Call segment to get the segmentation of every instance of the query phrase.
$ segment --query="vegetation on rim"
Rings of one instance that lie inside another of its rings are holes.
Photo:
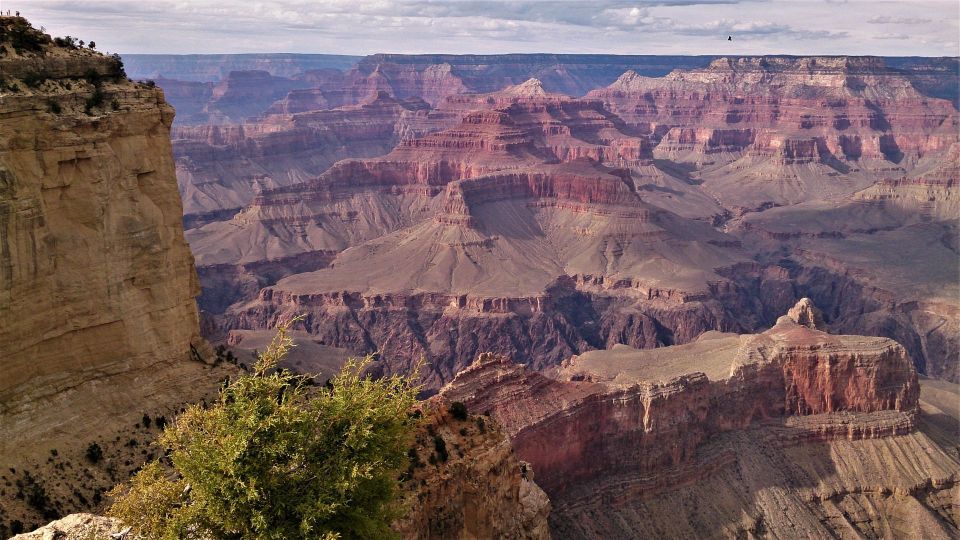
[[[408,464],[408,450],[417,418],[409,413],[420,388],[409,379],[397,376],[375,380],[362,374],[370,359],[348,361],[330,387],[313,387],[308,380],[276,367],[292,345],[287,326],[281,326],[269,348],[261,354],[253,370],[224,385],[218,400],[209,407],[191,406],[165,429],[159,441],[168,457],[149,463],[126,485],[117,486],[111,493],[115,500],[109,514],[131,524],[140,535],[150,539],[201,538],[381,538],[394,536],[388,525],[396,516],[400,474]],[[174,469],[172,473],[162,464],[168,459]]]

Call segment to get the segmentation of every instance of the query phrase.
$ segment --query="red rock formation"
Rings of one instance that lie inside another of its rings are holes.
[[[404,498],[402,503],[407,510],[392,526],[403,538],[416,539],[480,538],[550,539],[547,518],[551,508],[548,498],[534,482],[534,471],[529,464],[516,460],[506,435],[493,420],[478,415],[456,418],[450,412],[450,402],[436,396],[422,405],[425,418],[416,435],[410,451],[413,457],[403,480]],[[442,444],[447,454],[438,455],[438,444]]]
[[[714,60],[707,69],[676,71],[661,79],[651,79],[629,72],[607,88],[589,92],[588,97],[598,99],[628,123],[651,134],[659,142],[654,153],[662,159],[696,163],[706,186],[727,204],[753,208],[765,202],[791,203],[832,194],[849,194],[870,184],[870,177],[858,178],[854,172],[908,171],[924,155],[944,152],[956,139],[956,110],[949,101],[929,98],[917,92],[903,73],[886,68],[880,58],[793,58],[765,57]],[[850,175],[848,181],[838,182],[837,173]],[[785,187],[781,184],[799,183],[799,188]],[[745,175],[757,181],[742,182]]]
[[[483,356],[440,391],[448,399],[465,402],[470,410],[488,411],[503,424],[510,435],[517,455],[535,466],[540,484],[554,498],[576,490],[578,484],[624,473],[650,478],[698,459],[698,450],[706,441],[723,433],[791,415],[863,414],[864,430],[845,423],[826,430],[817,428],[797,441],[886,436],[910,431],[919,393],[916,374],[903,347],[889,339],[830,335],[798,325],[784,316],[773,329],[755,336],[707,335],[688,345],[643,351],[620,346],[609,351],[596,351],[568,360],[552,378],[530,371],[502,357]],[[868,429],[870,414],[901,410],[906,416],[893,416]],[[670,479],[649,487],[671,487]]]
[[[188,235],[201,266],[256,265],[263,261],[311,260],[312,253],[339,254],[310,271],[304,266],[269,277],[238,271],[236,287],[205,272],[218,310],[235,300],[223,328],[264,328],[305,309],[312,317],[309,329],[331,343],[359,352],[384,348],[396,358],[428,357],[445,360],[429,384],[443,383],[487,344],[542,367],[574,353],[621,342],[644,346],[688,342],[707,329],[753,330],[774,321],[782,303],[809,293],[782,275],[768,282],[754,270],[741,274],[735,270],[751,251],[777,274],[782,245],[842,241],[850,234],[869,234],[944,218],[953,209],[949,143],[957,117],[949,103],[921,96],[900,72],[886,69],[876,59],[771,58],[719,61],[704,69],[677,72],[658,80],[626,74],[619,82],[582,100],[551,93],[535,78],[496,92],[445,95],[433,110],[403,102],[399,120],[387,114],[397,146],[385,157],[343,160],[317,176],[294,164],[246,180],[252,205],[238,212],[239,203],[188,217],[192,225],[210,224]],[[857,323],[854,308],[826,318],[831,327],[900,338],[926,372],[941,373],[944,369],[925,360],[951,350],[950,324],[936,329],[943,312],[900,307],[893,316],[885,305]],[[390,85],[410,74],[409,88],[420,88],[419,70],[380,66],[363,73],[363,88],[378,93],[374,103],[387,104]],[[329,104],[359,70],[352,74],[318,73],[312,79]],[[834,201],[796,208],[797,221],[775,218],[789,211],[779,206],[853,194],[850,207],[837,207]],[[258,128],[265,131],[300,118],[335,119],[334,111],[278,115]],[[299,144],[283,129],[256,138],[277,137],[262,159]],[[246,151],[242,137],[225,132],[196,135]],[[338,128],[350,133],[374,129],[351,116]],[[525,335],[532,328],[549,328],[548,344],[538,344]],[[255,284],[277,286],[269,295],[250,298]],[[686,218],[706,220],[739,236],[725,235]],[[866,189],[880,177],[901,178]],[[480,336],[465,343],[464,330]],[[225,192],[208,196],[231,202]],[[198,178],[204,189],[217,187]],[[356,299],[344,307],[340,297]]]

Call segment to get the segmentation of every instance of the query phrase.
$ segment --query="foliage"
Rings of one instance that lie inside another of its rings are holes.
[[[114,63],[114,67],[112,73],[117,80],[120,80],[126,78],[126,75],[124,65],[122,58],[119,54],[115,53],[110,56]]]
[[[434,444],[437,458],[439,462],[446,462],[448,459],[448,452],[445,441],[440,435],[434,435]]]
[[[378,538],[392,536],[388,526],[395,516],[399,474],[408,462],[407,451],[416,420],[409,414],[419,388],[400,376],[374,380],[362,374],[370,359],[349,361],[334,380],[333,388],[309,386],[304,380],[276,367],[292,344],[285,327],[281,327],[269,348],[260,355],[254,369],[225,385],[217,401],[208,408],[193,405],[167,427],[160,439],[175,470],[166,477],[158,461],[150,464],[134,477],[129,486],[114,488],[111,514],[136,527],[147,538],[167,539],[182,538]]]
[[[40,71],[42,72],[32,72],[28,73],[23,76],[23,81],[27,86],[31,88],[35,88],[39,86],[44,82],[50,78],[48,73]]]
[[[94,91],[89,98],[88,97],[85,103],[85,111],[88,115],[92,114],[92,110],[102,105],[104,101],[106,96],[101,87],[98,85],[94,87]]]
[[[55,37],[53,40],[54,44],[60,47],[74,49],[78,49],[78,39],[74,37],[68,35],[64,37]]]
[[[22,479],[17,479],[16,484],[18,491],[17,497],[25,499],[28,505],[41,514],[45,519],[55,519],[59,517],[59,511],[52,502],[44,487],[29,471],[25,471]]]
[[[95,464],[99,462],[103,457],[103,453],[102,449],[98,444],[94,442],[89,444],[86,451],[86,457],[90,462]]]
[[[26,19],[20,18],[16,18],[7,20],[4,25],[0,26],[0,43],[9,43],[18,54],[25,51],[36,52],[42,52],[43,45],[50,42],[49,37],[30,26]]]
[[[468,413],[467,408],[464,403],[457,401],[451,404],[449,410],[451,414],[455,419],[463,421],[468,418]]]

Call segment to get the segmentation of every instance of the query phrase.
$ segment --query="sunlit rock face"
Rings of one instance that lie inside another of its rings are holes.
[[[551,528],[554,536],[580,538],[657,534],[666,537],[712,534],[726,537],[747,534],[761,526],[766,534],[785,534],[798,528],[819,536],[853,528],[870,537],[873,531],[898,527],[905,514],[913,515],[910,531],[945,539],[955,534],[956,503],[950,503],[960,465],[928,412],[921,412],[918,379],[905,349],[890,339],[828,334],[802,325],[784,315],[772,329],[759,334],[740,335],[711,332],[688,344],[643,351],[622,345],[573,357],[555,370],[539,373],[501,356],[484,355],[440,391],[445,399],[463,401],[470,410],[481,410],[505,425],[518,458],[531,462],[552,503]],[[862,494],[875,489],[905,492],[898,507]],[[858,518],[841,516],[844,508],[865,504]],[[813,307],[802,301],[796,311]],[[787,509],[777,502],[792,501]],[[913,484],[927,487],[910,491]]]
[[[143,414],[196,399],[206,391],[208,369],[197,359],[208,350],[200,336],[195,298],[199,291],[194,262],[181,228],[182,207],[177,191],[169,135],[174,113],[158,88],[127,81],[116,59],[86,49],[58,46],[41,39],[38,49],[17,51],[5,41],[0,70],[7,87],[0,102],[0,369],[0,425],[0,458],[11,467],[57,447],[62,452],[85,445],[88,438],[133,424]],[[3,17],[3,26],[27,24],[23,18]]]

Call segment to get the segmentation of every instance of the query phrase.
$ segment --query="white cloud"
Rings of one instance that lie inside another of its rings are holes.
[[[459,53],[556,52],[662,54],[859,54],[934,55],[957,54],[958,16],[955,2],[938,0],[815,2],[811,0],[482,0],[327,0],[321,3],[306,0],[87,0],[4,0],[4,9],[19,9],[37,25],[44,25],[56,35],[74,35],[95,40],[102,49],[133,53],[306,52],[356,54],[383,52],[414,53],[440,52]],[[912,25],[879,35],[875,31],[877,25]],[[923,33],[924,41],[888,37]]]
[[[912,17],[901,17],[879,16],[868,18],[867,22],[871,24],[924,24],[932,22],[931,19]]]
[[[885,33],[874,36],[874,39],[887,40],[906,40],[911,39],[911,36],[904,34],[889,33]]]

